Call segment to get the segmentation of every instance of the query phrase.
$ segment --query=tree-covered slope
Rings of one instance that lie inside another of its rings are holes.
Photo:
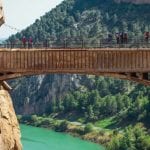
[[[115,80],[111,78],[96,77],[75,75],[46,75],[44,76],[39,76],[24,78],[12,81],[10,82],[14,88],[12,95],[17,113],[24,114],[49,114],[53,112],[60,112],[65,113],[74,110],[87,119],[92,120],[98,119],[103,117],[115,115],[119,114],[127,117],[134,115],[136,120],[139,115],[143,114],[143,117],[139,117],[140,119],[147,118],[149,111],[149,105],[150,95],[149,88],[131,83],[126,81]],[[130,3],[116,3],[111,0],[65,0],[53,10],[47,13],[26,29],[25,30],[10,37],[9,40],[20,40],[24,36],[28,37],[32,36],[34,41],[37,42],[43,41],[47,39],[52,40],[57,40],[62,39],[65,37],[73,39],[86,39],[92,42],[107,37],[107,33],[128,32],[131,38],[136,38],[138,37],[143,38],[144,31],[150,30],[150,5],[137,5]],[[130,116],[126,113],[130,111]],[[71,91],[68,96],[68,91]],[[96,98],[92,99],[94,95]],[[138,109],[134,108],[138,106]]]
[[[10,38],[20,38],[24,35],[27,37],[32,36],[34,39],[34,41],[42,41],[46,39],[62,39],[65,37],[72,38],[80,38],[78,37],[87,38],[91,38],[91,40],[99,40],[99,38],[106,37],[109,32],[114,33],[119,31],[122,32],[122,31],[129,32],[130,37],[139,36],[143,36],[144,31],[150,30],[150,12],[149,5],[137,5],[130,3],[119,3],[121,4],[116,3],[112,0],[73,0],[66,0],[51,11],[45,14],[41,19],[37,19],[34,24],[29,27],[20,33]]]
[[[147,129],[150,129],[150,88],[127,81],[118,80],[111,78],[107,78],[95,76],[71,75],[67,74],[65,75],[43,75],[31,77],[26,77],[10,81],[10,83],[13,88],[12,95],[16,112],[19,114],[27,115],[36,114],[47,117],[43,124],[45,125],[49,124],[52,125],[53,123],[49,122],[49,115],[55,119],[64,119],[72,121],[79,121],[85,125],[86,123],[91,122],[97,127],[110,129],[114,129],[111,133],[108,141],[108,136],[103,130],[96,132],[97,137],[101,135],[104,142],[106,139],[109,146],[107,148],[111,150],[125,150],[129,149],[134,150],[150,150],[150,140]],[[32,35],[34,43],[44,41],[47,39],[52,40],[58,40],[66,38],[71,39],[85,39],[91,42],[99,41],[102,38],[106,38],[108,33],[116,34],[114,32],[128,32],[130,38],[143,38],[143,33],[146,31],[150,31],[150,5],[144,4],[137,5],[130,3],[116,3],[112,0],[65,0],[52,11],[48,12],[25,30],[10,37],[9,40],[18,41],[24,36],[28,38]],[[42,122],[35,115],[31,117],[25,116],[25,122],[30,120],[34,124],[42,126]],[[146,128],[142,125],[128,126],[137,124],[138,122],[142,122]],[[123,130],[126,125],[127,129]],[[129,0],[134,2],[137,0]],[[79,127],[76,132],[79,132]],[[109,140],[112,139],[111,143]]]

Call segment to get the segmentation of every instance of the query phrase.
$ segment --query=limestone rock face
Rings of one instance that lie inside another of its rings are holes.
[[[22,150],[22,146],[20,140],[21,135],[20,132],[19,126],[15,113],[10,96],[8,92],[4,89],[0,89],[0,150]]]

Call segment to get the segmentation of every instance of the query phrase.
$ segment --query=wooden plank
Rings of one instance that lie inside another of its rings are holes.
[[[147,68],[147,55],[146,51],[143,51],[143,67],[144,69]]]

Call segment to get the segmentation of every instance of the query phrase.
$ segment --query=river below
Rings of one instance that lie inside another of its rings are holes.
[[[82,140],[78,138],[73,137],[69,135],[68,134],[55,132],[51,130],[40,128],[33,127],[24,125],[19,126],[21,127],[22,136],[23,150],[104,150],[104,148],[97,144],[91,143],[92,142]]]

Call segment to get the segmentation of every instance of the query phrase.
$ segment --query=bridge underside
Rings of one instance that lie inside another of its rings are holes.
[[[86,74],[100,76],[111,77],[119,79],[132,81],[134,82],[148,86],[150,86],[150,77],[149,73],[135,73],[137,72],[129,73],[88,73],[84,72],[80,73],[69,72],[65,72],[57,71],[59,72],[53,71],[49,72],[37,72],[33,73],[35,72],[18,73],[9,72],[5,73],[0,73],[0,81],[4,81],[12,79],[19,78],[27,76],[31,76],[45,74],[73,74],[88,75]]]
[[[25,76],[44,74],[86,74],[93,75],[108,76],[121,79],[133,81],[146,85],[150,86],[150,49],[122,49],[118,48],[112,49],[113,48],[95,49],[65,49],[39,49],[38,50],[34,49],[12,49],[14,50],[8,49],[0,50],[0,81],[3,81],[20,77]]]

